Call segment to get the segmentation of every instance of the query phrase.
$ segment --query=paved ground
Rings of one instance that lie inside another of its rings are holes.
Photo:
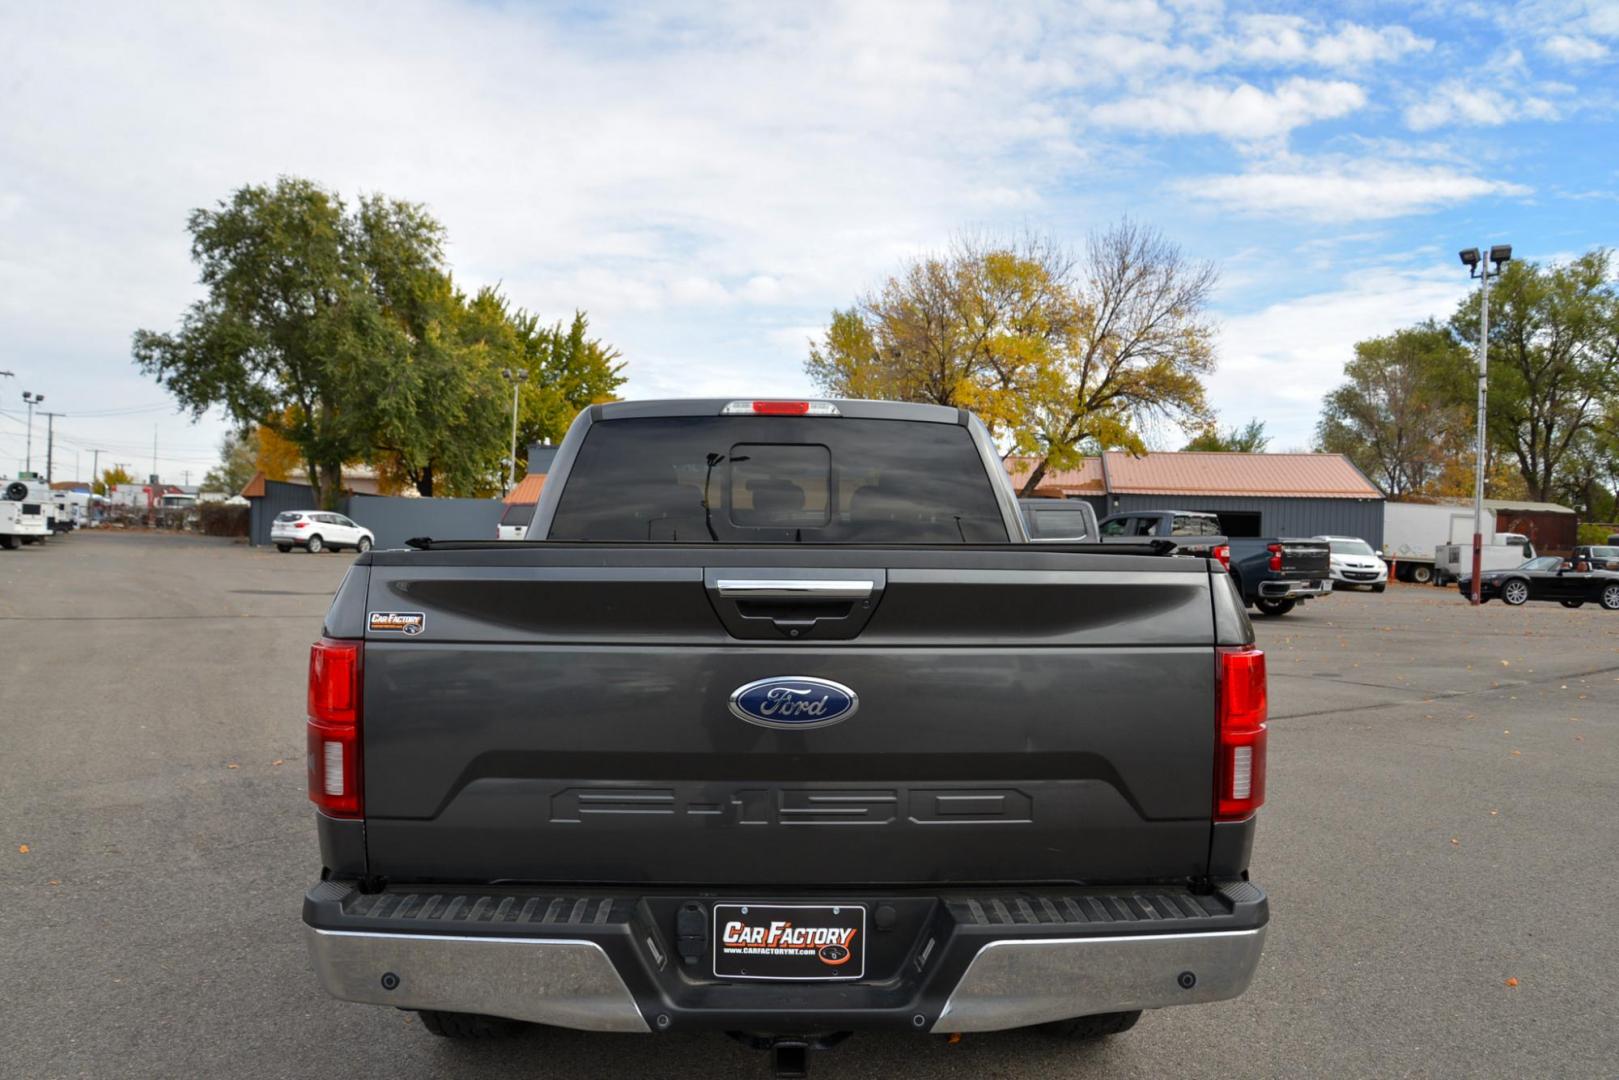
[[[1234,1003],[1149,1014],[1131,1034],[1081,1049],[1027,1034],[969,1037],[957,1046],[915,1036],[861,1037],[813,1063],[819,1077],[1614,1076],[1619,1070],[1619,942],[1611,890],[1619,855],[1619,614],[1545,606],[1469,610],[1451,593],[1409,585],[1380,596],[1340,595],[1259,627],[1272,669],[1271,787],[1253,870],[1272,896],[1274,917],[1265,960],[1252,991]],[[466,1047],[431,1038],[408,1014],[326,1000],[310,975],[298,929],[299,896],[319,870],[301,770],[304,650],[350,557],[264,554],[216,541],[88,534],[0,555],[0,1076],[11,1077],[719,1077],[763,1075],[763,1058],[717,1037],[601,1037],[549,1031],[506,1044]]]

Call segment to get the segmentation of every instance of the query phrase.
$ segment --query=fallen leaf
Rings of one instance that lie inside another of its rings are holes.
[[[1449,842],[1453,845],[1459,845],[1460,841],[1458,837],[1452,837]]]
[[[273,766],[280,766],[284,764],[284,759],[275,759],[272,763]]]
[[[1583,736],[1579,735],[1575,735],[1574,738],[1575,741],[1583,742]]]
[[[235,763],[227,763],[227,769],[233,769],[231,770],[239,769],[239,764]]]
[[[951,1032],[947,1040],[947,1045],[958,1045],[962,1040],[962,1034],[959,1032]]]
[[[1516,988],[1518,985],[1518,980],[1514,977],[1508,977],[1505,981],[1505,985],[1510,988]]]
[[[1490,816],[1498,816],[1499,810],[1493,809],[1489,811]]]
[[[60,886],[60,880],[56,879],[50,879],[47,883],[51,886]]]
[[[1511,752],[1512,756],[1521,756],[1521,751],[1517,750],[1512,750]]]
[[[30,851],[30,846],[25,843],[23,844],[19,844],[18,849],[19,854],[28,854]]]
[[[1501,666],[1505,667],[1510,666],[1510,661],[1503,658],[1500,662]]]

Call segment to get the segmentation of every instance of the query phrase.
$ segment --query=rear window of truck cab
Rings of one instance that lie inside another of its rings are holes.
[[[1006,543],[1009,537],[991,479],[967,429],[956,424],[847,418],[738,416],[633,418],[602,421],[591,427],[568,474],[549,533],[552,540],[667,543]]]

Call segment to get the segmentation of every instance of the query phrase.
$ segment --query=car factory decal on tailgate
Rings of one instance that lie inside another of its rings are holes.
[[[419,635],[425,628],[425,614],[421,612],[370,612],[368,618],[368,630],[374,633],[400,633],[410,636]]]
[[[858,979],[864,975],[864,946],[865,908],[859,905],[718,905],[714,905],[715,976],[722,978],[790,980]]]

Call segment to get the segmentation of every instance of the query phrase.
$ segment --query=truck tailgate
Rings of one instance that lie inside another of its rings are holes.
[[[546,544],[500,550],[373,553],[362,587],[367,612],[422,617],[373,621],[366,635],[363,668],[366,840],[372,873],[396,879],[787,886],[809,883],[1133,882],[1204,874],[1209,859],[1215,693],[1209,569],[1201,560],[1079,554],[1044,550]],[[809,730],[780,730],[743,721],[728,706],[739,686],[776,676],[828,679],[855,692],[859,706],[842,722]],[[868,599],[822,604],[734,599],[720,582],[808,579],[870,582]]]

